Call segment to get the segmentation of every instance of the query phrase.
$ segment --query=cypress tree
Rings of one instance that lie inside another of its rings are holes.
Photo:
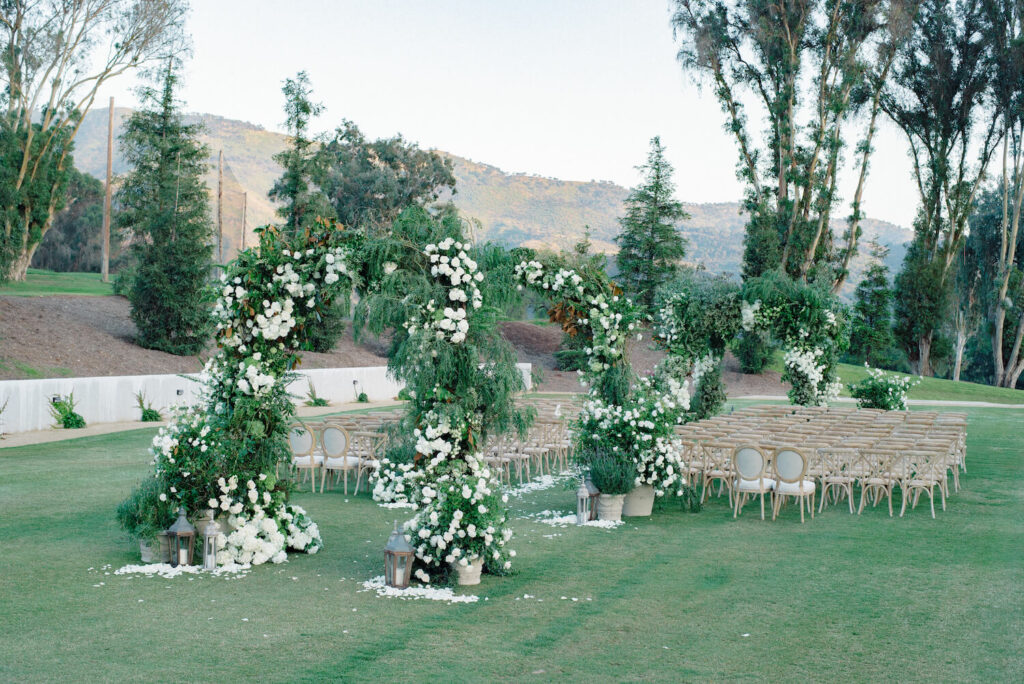
[[[689,218],[679,201],[674,198],[675,188],[672,178],[673,169],[664,157],[664,148],[657,136],[651,139],[651,149],[646,164],[636,167],[645,175],[641,184],[632,189],[626,200],[626,215],[619,220],[624,231],[615,238],[620,248],[617,259],[621,279],[626,289],[640,305],[649,311],[654,301],[655,289],[675,276],[681,259],[685,256],[686,241],[678,229],[678,223]]]
[[[117,197],[119,226],[131,232],[137,267],[128,292],[132,318],[138,330],[138,342],[141,346],[182,355],[199,353],[207,343],[211,329],[208,288],[212,259],[211,237],[212,233],[208,192],[203,176],[208,167],[209,149],[198,141],[201,126],[184,124],[174,94],[178,79],[175,64],[169,64],[164,74],[162,89],[144,88],[141,93],[143,106],[127,120],[120,142],[123,156],[133,169],[126,177]]]
[[[894,356],[895,342],[892,330],[892,311],[893,293],[889,283],[889,275],[884,260],[888,250],[876,242],[871,245],[872,262],[855,291],[855,302],[851,324],[851,335],[848,356],[854,360],[876,367],[891,366],[895,360]]]

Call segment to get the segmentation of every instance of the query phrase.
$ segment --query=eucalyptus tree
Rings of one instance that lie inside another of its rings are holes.
[[[992,53],[984,32],[983,0],[924,0],[919,7],[909,40],[899,46],[891,74],[881,98],[881,107],[903,132],[909,144],[913,175],[920,202],[913,241],[904,262],[903,272],[896,278],[897,302],[897,336],[916,371],[922,375],[932,375],[931,347],[939,327],[946,322],[957,260],[968,231],[968,220],[1000,137],[999,118],[990,106],[993,83]]]
[[[681,42],[679,57],[684,69],[710,85],[726,117],[725,129],[735,138],[739,152],[738,175],[747,187],[743,207],[749,213],[742,274],[748,279],[776,269],[805,281],[823,280],[836,292],[845,280],[860,237],[861,204],[880,108],[880,97],[898,46],[902,44],[917,0],[791,0],[783,3],[766,0],[676,0],[672,26]],[[837,244],[831,228],[844,145],[859,113],[867,120],[862,137],[855,149],[858,178],[845,233]],[[753,130],[746,106],[755,103],[755,117],[766,121],[763,135]]]
[[[989,310],[991,343],[994,367],[994,384],[1013,388],[1024,369],[1024,355],[1020,352],[1024,339],[1024,316],[1013,310],[1013,302],[1024,298],[1024,282],[1017,255],[1021,243],[1020,232],[1022,205],[1024,198],[1024,0],[987,0],[983,6],[983,30],[991,50],[994,73],[992,93],[1002,139],[1000,192],[1001,206],[999,222],[999,250],[995,258],[996,270],[993,281],[995,290]],[[1008,321],[1013,329],[1007,334]]]
[[[0,279],[23,280],[32,256],[65,202],[73,142],[82,121],[104,84],[127,71],[150,65],[184,49],[181,32],[187,7],[186,0],[0,0],[0,226]]]

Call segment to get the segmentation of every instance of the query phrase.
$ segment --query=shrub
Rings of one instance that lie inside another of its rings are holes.
[[[868,371],[869,377],[856,384],[848,385],[852,396],[857,399],[858,407],[863,408],[873,408],[887,410],[906,410],[906,402],[909,389],[921,382],[908,377],[904,377],[894,374],[889,374],[879,369],[873,369],[865,364]]]
[[[307,332],[306,348],[314,352],[327,353],[333,349],[344,332],[346,322],[348,315],[348,303],[339,299],[333,303],[319,316],[315,322],[308,327]]]
[[[637,472],[635,465],[602,450],[597,450],[587,456],[587,464],[592,482],[602,494],[613,495],[627,494],[635,487]]]
[[[407,387],[402,387],[399,391],[397,395],[397,399],[404,401],[409,401],[413,399],[411,392]]]
[[[575,335],[564,334],[559,348],[554,353],[556,368],[561,371],[570,371],[585,370],[589,362],[585,349],[591,342],[583,335],[579,334]]]
[[[360,403],[369,403],[368,395],[364,392],[360,392],[356,400]]]
[[[161,413],[153,407],[151,403],[147,403],[145,399],[144,393],[141,391],[135,394],[137,405],[141,412],[141,418],[142,422],[159,422],[163,420]]]
[[[49,409],[57,424],[64,429],[77,429],[86,427],[86,423],[83,417],[75,411],[76,403],[73,397],[73,392],[66,397],[59,397],[50,404]]]
[[[325,398],[319,396],[311,379],[308,382],[307,398],[304,402],[305,406],[316,407],[325,407],[330,405],[330,402]]]

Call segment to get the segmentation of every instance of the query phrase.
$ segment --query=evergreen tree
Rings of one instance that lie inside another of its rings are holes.
[[[690,217],[674,197],[675,188],[672,178],[673,170],[664,157],[664,149],[658,136],[651,139],[651,148],[647,163],[637,168],[645,175],[643,181],[631,191],[626,200],[626,215],[619,220],[624,232],[615,238],[620,248],[617,259],[621,279],[625,287],[641,306],[649,310],[653,304],[656,288],[674,277],[678,271],[678,262],[684,257],[686,242],[676,226]]]
[[[117,195],[117,225],[132,233],[132,247],[137,265],[129,293],[132,318],[138,330],[138,344],[176,354],[195,354],[204,348],[211,331],[208,288],[212,257],[209,197],[203,176],[208,167],[209,149],[198,141],[201,126],[184,124],[174,93],[177,82],[176,65],[169,64],[163,76],[162,89],[145,88],[141,91],[142,107],[127,120],[120,142],[123,156],[132,168]]]
[[[72,167],[70,168],[66,208],[57,214],[53,222],[53,226],[44,236],[31,261],[32,267],[64,272],[100,272],[102,256],[102,227],[104,187],[101,181]],[[117,233],[111,235],[112,252],[117,253]]]
[[[276,181],[268,194],[270,198],[282,203],[276,213],[285,220],[286,227],[294,232],[307,228],[319,217],[332,218],[334,214],[326,197],[311,180],[317,163],[317,152],[314,140],[309,137],[309,123],[311,118],[320,114],[323,108],[321,104],[311,101],[312,88],[306,72],[299,72],[295,79],[286,79],[282,91],[285,97],[286,126],[290,137],[288,147],[272,158],[284,167],[283,175]]]
[[[874,367],[892,367],[894,360],[894,352],[895,342],[892,331],[892,305],[893,295],[889,282],[888,268],[883,261],[889,250],[875,241],[870,246],[872,262],[855,291],[855,301],[851,324],[851,335],[848,356],[859,363],[867,363]]]

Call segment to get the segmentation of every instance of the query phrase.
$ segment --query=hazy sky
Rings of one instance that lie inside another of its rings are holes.
[[[649,137],[660,135],[676,172],[679,199],[694,202],[736,201],[743,191],[735,176],[736,150],[732,139],[722,131],[723,117],[709,90],[700,90],[677,64],[667,0],[525,0],[498,2],[487,0],[383,0],[357,2],[322,0],[194,0],[189,22],[195,52],[187,64],[182,95],[188,110],[248,121],[282,131],[282,80],[304,69],[311,77],[315,99],[325,104],[325,112],[314,124],[319,131],[333,128],[343,117],[354,121],[373,138],[399,133],[423,146],[441,149],[513,172],[535,173],[570,180],[603,179],[630,186],[638,179],[634,167],[646,158]],[[883,125],[863,206],[867,215],[909,226],[917,204],[904,142],[891,125]],[[102,93],[116,96],[119,105],[134,105],[133,79],[121,78]],[[843,204],[835,215],[845,216],[849,208]]]

